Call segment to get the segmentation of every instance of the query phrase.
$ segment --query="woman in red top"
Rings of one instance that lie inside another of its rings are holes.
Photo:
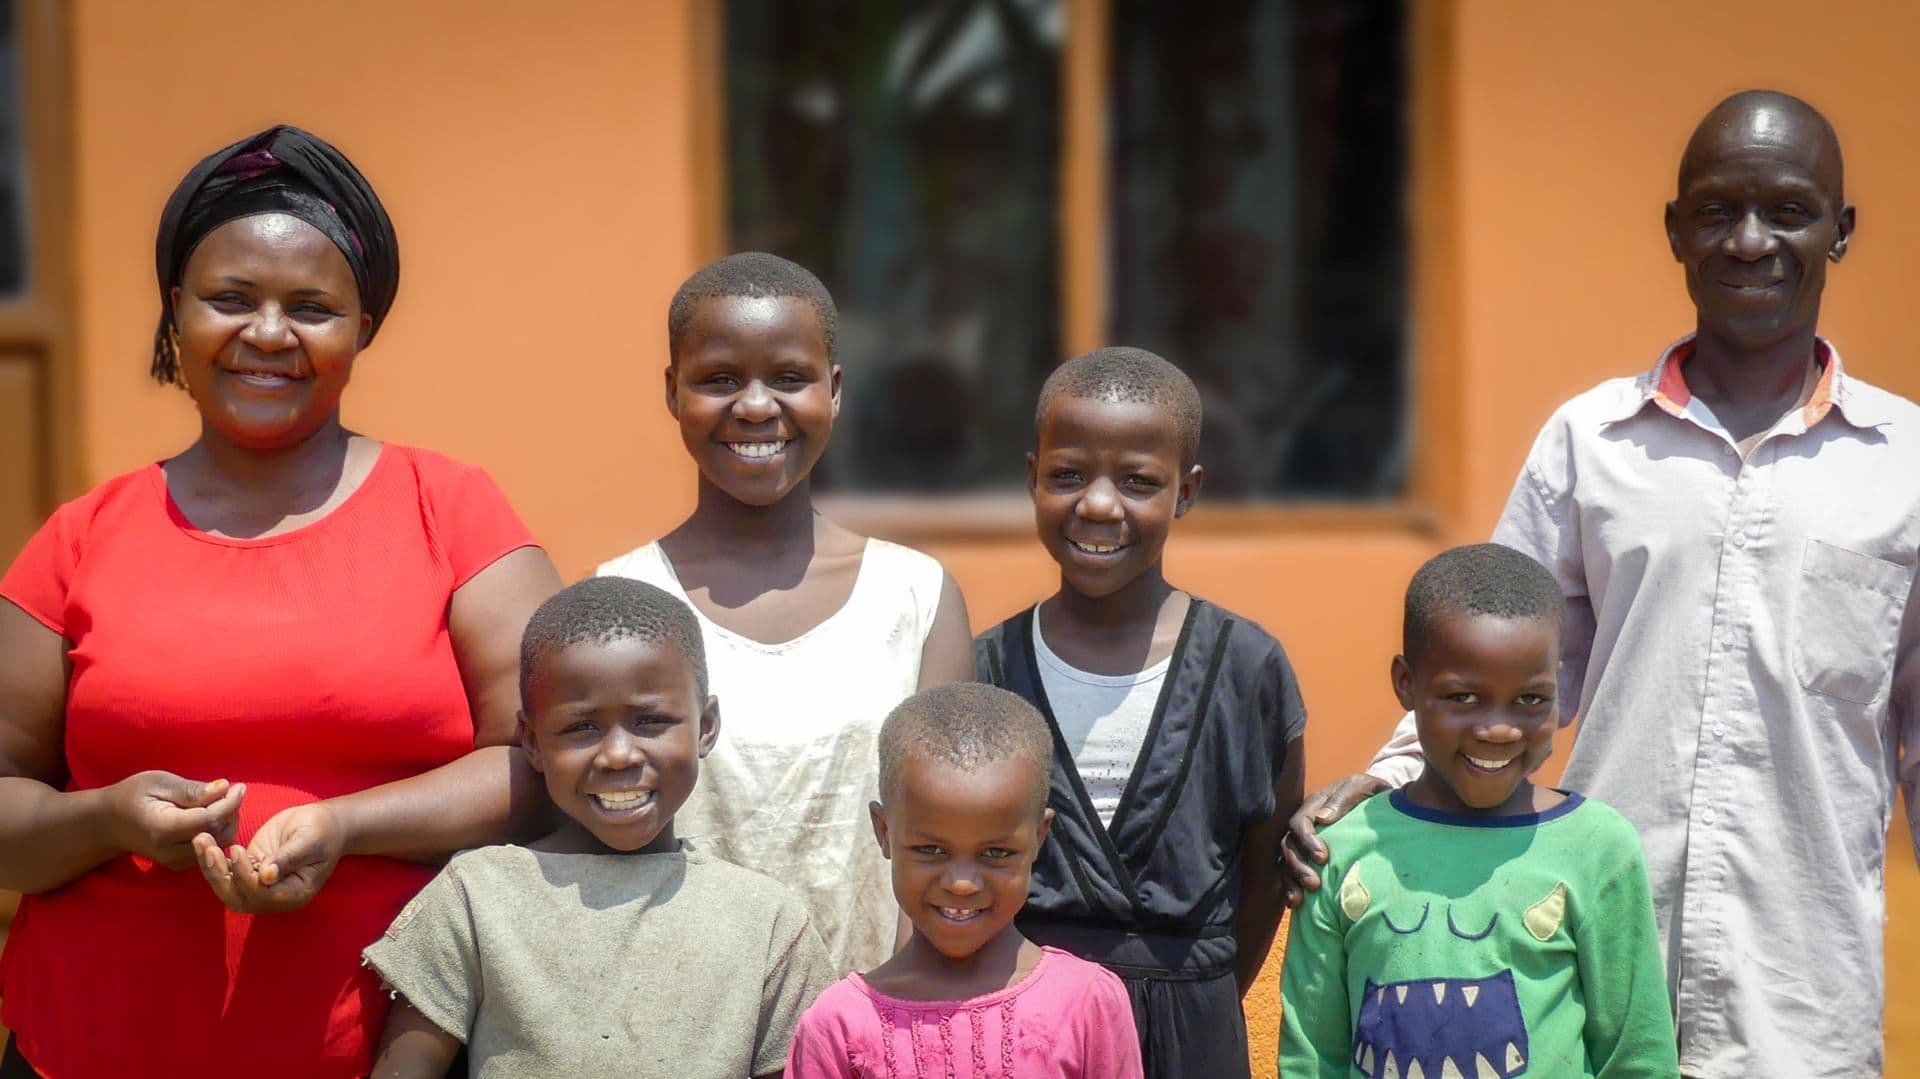
[[[111,480],[54,513],[0,582],[0,887],[27,892],[0,966],[0,1018],[16,1035],[0,1073],[69,1077],[239,1073],[353,1077],[366,1072],[388,1001],[359,956],[433,871],[411,861],[501,839],[537,803],[511,743],[518,704],[517,643],[529,613],[559,586],[556,573],[498,489],[480,469],[345,430],[338,408],[356,357],[377,331],[397,290],[398,258],[391,225],[366,181],[337,150],[300,130],[278,126],[203,160],[168,201],[156,250],[163,309],[152,372],[188,391],[201,416],[201,436],[178,456]]]

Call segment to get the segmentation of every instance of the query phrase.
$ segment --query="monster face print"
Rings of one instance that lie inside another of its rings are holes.
[[[1487,976],[1413,979],[1381,984],[1367,978],[1354,1030],[1352,1064],[1370,1079],[1507,1079],[1527,1073],[1530,1041],[1511,968]],[[1447,938],[1472,947],[1492,936],[1504,917],[1524,930],[1524,938],[1546,946],[1560,934],[1566,911],[1566,883],[1557,881],[1546,895],[1522,911],[1483,910],[1484,902],[1470,896],[1437,904],[1446,907],[1436,919],[1435,898],[1378,903],[1358,867],[1345,876],[1338,893],[1341,912],[1354,924],[1373,917],[1392,934],[1421,940],[1408,946],[1442,954],[1453,949]]]
[[[1677,1075],[1676,1040],[1666,980],[1638,836],[1621,815],[1574,792],[1539,813],[1517,815],[1445,813],[1420,806],[1403,790],[1369,800],[1325,832],[1333,856],[1326,865],[1325,885],[1294,916],[1283,977],[1282,1074],[1292,1079],[1598,1079]]]

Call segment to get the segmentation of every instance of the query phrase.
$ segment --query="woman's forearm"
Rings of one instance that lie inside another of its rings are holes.
[[[32,894],[56,889],[126,851],[121,840],[114,835],[110,788],[64,792],[32,778],[0,776],[0,888]]]
[[[420,861],[438,861],[455,851],[532,836],[545,821],[545,800],[539,777],[518,747],[494,746],[481,748],[429,772],[326,801],[343,828],[346,854],[387,856]]]

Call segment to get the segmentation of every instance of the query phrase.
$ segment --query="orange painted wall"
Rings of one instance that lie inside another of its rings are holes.
[[[406,267],[398,303],[348,398],[349,423],[383,437],[423,444],[490,467],[569,576],[664,530],[689,506],[693,480],[658,399],[666,298],[696,260],[694,0],[573,0],[569,3],[339,0],[314,22],[204,1],[80,0],[73,6],[82,452],[93,481],[178,449],[193,433],[188,403],[142,377],[154,316],[151,233],[169,186],[200,153],[277,119],[300,123],[336,140],[374,179],[398,224]],[[1920,9],[1894,2],[1833,5],[1810,27],[1799,4],[1750,0],[1736,14],[1705,0],[1617,0],[1609,5],[1458,0],[1431,9],[1422,51],[1443,61],[1434,108],[1448,135],[1422,183],[1445,197],[1424,235],[1431,261],[1420,385],[1457,403],[1418,443],[1449,497],[1435,508],[1452,533],[1432,537],[1402,525],[1187,530],[1169,550],[1174,579],[1261,621],[1288,643],[1312,709],[1310,783],[1360,766],[1394,718],[1384,670],[1396,644],[1399,592],[1411,570],[1445,541],[1484,537],[1536,428],[1558,401],[1604,377],[1639,368],[1689,324],[1681,277],[1667,256],[1658,222],[1688,128],[1723,93],[1766,84],[1806,95],[1830,113],[1844,139],[1861,229],[1847,263],[1835,272],[1825,325],[1860,375],[1920,397],[1920,372],[1907,345],[1905,243],[1920,240],[1920,123],[1920,71],[1906,46],[1920,31]],[[1025,535],[926,544],[961,580],[978,626],[999,619],[1048,589],[1048,565]],[[1920,1075],[1920,896],[1904,835],[1891,858],[1890,1075]],[[1248,1002],[1259,1074],[1270,1074],[1274,1006],[1271,980]]]

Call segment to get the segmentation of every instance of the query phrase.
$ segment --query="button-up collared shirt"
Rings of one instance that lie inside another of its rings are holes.
[[[1560,696],[1563,724],[1582,714],[1564,784],[1612,805],[1637,827],[1644,845],[1679,1028],[1681,1068],[1689,1076],[1857,1077],[1880,1074],[1882,1060],[1884,865],[1896,784],[1904,787],[1920,857],[1920,604],[1912,603],[1920,545],[1920,406],[1845,375],[1838,352],[1818,341],[1823,370],[1809,403],[1784,415],[1745,455],[1680,374],[1693,349],[1690,337],[1669,348],[1648,374],[1609,381],[1563,405],[1540,432],[1493,537],[1549,567],[1568,601]],[[1421,770],[1410,716],[1369,771],[1398,784]]]

